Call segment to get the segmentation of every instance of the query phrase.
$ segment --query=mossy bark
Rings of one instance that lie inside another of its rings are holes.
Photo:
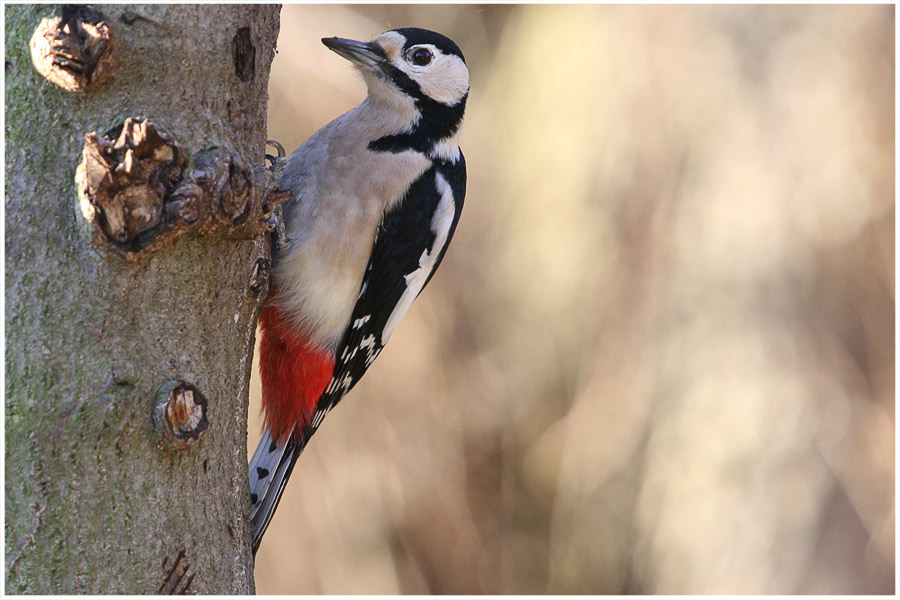
[[[116,63],[110,78],[83,92],[67,92],[43,79],[30,63],[29,39],[42,18],[59,14],[59,6],[6,6],[6,591],[10,593],[161,593],[179,591],[213,594],[253,593],[246,469],[246,406],[256,318],[262,293],[252,286],[256,260],[268,257],[268,240],[186,236],[137,262],[126,262],[94,247],[76,199],[75,174],[86,132],[108,130],[130,117],[144,117],[161,125],[191,153],[218,145],[252,165],[263,162],[268,76],[279,25],[278,6],[98,5],[116,36]],[[152,420],[158,392],[164,383],[179,380],[194,386],[208,402],[208,426],[196,442],[181,451],[163,450]],[[248,42],[255,56],[247,60]]]

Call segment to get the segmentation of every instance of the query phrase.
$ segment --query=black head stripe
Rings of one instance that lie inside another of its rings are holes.
[[[400,89],[409,96],[418,101],[426,98],[417,82],[416,82],[404,72],[390,63],[383,63],[382,69],[390,80]]]
[[[458,45],[452,40],[441,34],[429,30],[418,28],[410,27],[395,29],[392,30],[404,36],[406,42],[404,46],[404,50],[408,50],[412,46],[423,44],[431,44],[445,54],[451,54],[459,57],[465,64],[465,59]]]
[[[422,117],[410,131],[398,134],[385,136],[369,142],[368,147],[371,151],[397,153],[409,150],[414,150],[427,155],[431,153],[435,143],[448,137],[458,130],[464,115],[467,96],[454,106],[447,106],[424,96],[420,93],[418,97],[414,96],[417,105],[420,109]]]

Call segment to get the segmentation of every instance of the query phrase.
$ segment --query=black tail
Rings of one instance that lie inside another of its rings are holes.
[[[249,472],[251,508],[250,520],[253,528],[252,535],[252,548],[254,555],[273,516],[295,464],[307,442],[308,436],[299,437],[293,434],[286,443],[279,444],[271,438],[270,432],[266,430],[249,463]]]

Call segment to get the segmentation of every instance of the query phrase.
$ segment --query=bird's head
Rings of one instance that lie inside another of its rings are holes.
[[[339,38],[325,38],[321,41],[329,48],[352,62],[362,74],[368,87],[370,97],[376,100],[390,100],[394,95],[403,94],[417,103],[430,100],[452,108],[465,102],[469,89],[469,73],[462,53],[456,43],[439,33],[419,28],[401,28],[384,32],[368,43]]]

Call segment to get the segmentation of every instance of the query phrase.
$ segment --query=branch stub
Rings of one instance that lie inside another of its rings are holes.
[[[48,80],[66,91],[81,92],[107,79],[115,66],[114,51],[116,40],[104,15],[93,7],[81,5],[62,5],[60,16],[43,19],[34,32],[30,41],[32,63],[37,71]]]
[[[195,386],[182,380],[168,381],[162,385],[157,395],[153,416],[154,429],[157,434],[159,444],[165,450],[173,452],[183,450],[192,445],[209,426],[208,414],[208,401]]]

